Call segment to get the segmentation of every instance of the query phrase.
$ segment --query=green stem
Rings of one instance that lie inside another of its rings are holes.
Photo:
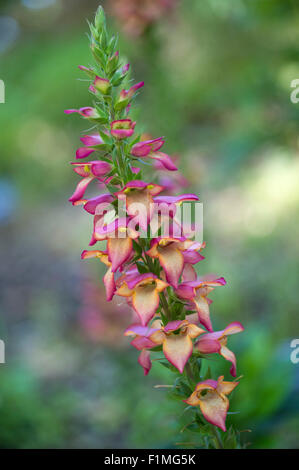
[[[185,368],[186,374],[189,382],[192,388],[193,388],[195,382],[193,373],[189,362],[187,362]]]
[[[170,320],[171,322],[171,313],[169,309],[167,300],[164,292],[161,292],[160,294],[160,298],[163,310],[164,310],[165,315],[169,322]]]
[[[211,427],[212,433],[215,439],[215,445],[216,449],[223,449],[224,447],[223,445],[221,436],[219,430],[213,425],[211,425]]]

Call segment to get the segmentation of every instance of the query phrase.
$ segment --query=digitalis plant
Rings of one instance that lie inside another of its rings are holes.
[[[238,386],[238,381],[225,381],[223,375],[213,380],[209,372],[202,376],[202,364],[213,354],[219,354],[231,363],[230,374],[236,378],[236,359],[234,354],[227,346],[228,336],[244,331],[243,326],[236,321],[220,331],[214,331],[210,317],[210,293],[217,287],[224,286],[227,282],[222,278],[198,277],[193,266],[203,259],[201,252],[205,244],[194,240],[195,233],[186,228],[178,216],[180,206],[185,202],[198,201],[196,194],[183,194],[176,196],[163,195],[164,186],[142,179],[142,171],[136,165],[152,161],[170,172],[176,172],[177,168],[170,156],[160,150],[165,142],[163,137],[144,140],[135,132],[136,123],[129,118],[132,102],[145,83],[141,82],[124,89],[124,84],[128,82],[129,64],[122,63],[117,50],[117,37],[108,35],[103,8],[99,7],[93,24],[89,24],[91,49],[96,64],[90,67],[78,66],[90,79],[89,90],[93,96],[94,106],[65,110],[68,114],[77,113],[92,124],[93,132],[80,138],[83,144],[77,151],[73,169],[81,178],[70,200],[73,205],[82,205],[83,209],[93,216],[93,230],[89,246],[100,244],[101,249],[83,250],[82,259],[96,258],[106,265],[107,270],[103,279],[108,302],[116,295],[124,298],[136,314],[138,321],[129,326],[124,334],[131,339],[131,345],[140,351],[138,361],[147,376],[151,369],[151,357],[156,355],[156,360],[173,371],[176,377],[170,394],[186,404],[193,413],[192,429],[198,433],[200,447],[238,447],[238,437],[231,427],[227,434],[221,434],[218,429],[226,431],[226,418],[229,407],[228,395]],[[92,181],[100,182],[107,191],[92,198],[85,198],[85,191]],[[100,158],[85,162],[91,154]]]

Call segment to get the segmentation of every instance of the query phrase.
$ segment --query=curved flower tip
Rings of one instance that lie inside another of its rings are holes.
[[[163,291],[169,284],[157,278],[157,276],[151,273],[147,273],[142,275],[137,275],[123,280],[123,282],[116,292],[116,294],[125,297],[130,298],[132,302],[132,305],[139,317],[142,325],[147,325],[147,324],[155,314],[159,306],[159,293]]]
[[[157,151],[164,145],[165,141],[163,137],[161,137],[154,139],[150,140],[146,140],[138,142],[132,146],[131,150],[131,154],[134,156],[139,157],[145,157],[149,155],[152,151]]]
[[[122,119],[120,120],[116,120],[111,123],[111,130],[110,128],[111,135],[117,139],[124,139],[129,137],[133,135],[136,122],[131,121],[131,119]]]
[[[209,330],[207,331],[213,331],[212,324],[210,318],[209,305],[212,301],[206,296],[213,291],[215,287],[219,286],[223,286],[227,283],[223,277],[213,280],[204,280],[200,278],[195,280],[185,281],[179,285],[176,289],[176,293],[181,299],[189,300],[196,309],[198,313],[199,322]]]
[[[159,162],[162,166],[164,168],[170,171],[177,171],[177,168],[172,160],[170,156],[165,153],[159,151],[165,142],[164,138],[160,137],[155,139],[149,140],[141,141],[133,145],[131,150],[131,154],[136,157],[140,158],[145,157],[151,158]]]
[[[127,64],[123,66],[122,71],[122,73],[123,75],[127,73],[130,67],[130,63],[127,63]]]
[[[145,349],[143,349],[140,354],[138,359],[138,363],[143,367],[145,377],[150,372],[152,365],[152,363],[150,357],[150,352]]]
[[[82,259],[100,258],[100,259],[105,256],[107,256],[107,253],[103,251],[99,250],[84,250],[81,254],[81,259],[84,260]]]
[[[223,382],[223,376],[220,376],[217,381],[212,380],[208,380],[198,383],[194,391],[189,398],[183,401],[189,405],[194,406],[200,406],[203,415],[208,422],[218,427],[224,431],[226,431],[225,421],[229,407],[229,401],[227,397],[238,384],[238,382]]]
[[[88,186],[90,183],[95,177],[92,175],[87,177],[86,177],[81,180],[76,187],[75,191],[69,199],[69,201],[73,203],[73,204],[82,199]]]
[[[81,255],[81,259],[86,259],[97,258],[105,264],[108,268],[106,274],[104,275],[103,280],[106,292],[106,300],[111,301],[113,297],[116,290],[116,286],[114,276],[114,274],[111,269],[111,263],[108,258],[108,254],[106,251],[96,250],[84,250]]]
[[[213,353],[218,353],[227,360],[232,363],[230,370],[231,375],[236,378],[236,358],[233,352],[227,348],[227,336],[245,331],[242,324],[238,322],[234,322],[230,324],[223,330],[202,335],[198,342],[197,342],[195,346],[198,351],[204,354]]]
[[[174,163],[169,155],[163,152],[154,152],[150,157],[156,160],[161,163],[162,166],[166,169],[170,171],[177,171],[178,169]]]

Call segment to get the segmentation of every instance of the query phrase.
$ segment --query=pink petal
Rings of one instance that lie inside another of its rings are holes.
[[[92,146],[99,145],[103,143],[103,141],[99,134],[92,134],[90,135],[85,135],[82,137],[80,139],[84,145],[88,146]]]
[[[107,248],[109,255],[109,260],[112,264],[111,268],[112,272],[116,272],[121,266],[124,263],[128,260],[132,252],[133,248],[132,239],[128,238],[109,238],[107,244]]]
[[[113,297],[116,290],[116,287],[114,278],[114,274],[111,270],[110,268],[109,268],[103,278],[104,286],[105,284],[106,294],[106,299],[107,301],[111,301]]]
[[[150,352],[145,349],[143,349],[140,354],[138,359],[138,363],[143,367],[144,371],[144,375],[146,376],[149,372],[152,366],[152,364],[150,358]]]
[[[171,335],[166,338],[163,343],[163,350],[164,354],[168,361],[178,369],[182,375],[185,365],[192,354],[193,348],[193,343],[188,335],[182,335]]]
[[[83,196],[87,188],[90,183],[94,178],[94,176],[88,176],[90,177],[83,178],[78,184],[73,194],[69,199],[69,201],[73,203],[81,199],[82,199]]]
[[[205,354],[214,353],[219,353],[221,348],[219,341],[211,339],[205,338],[209,335],[205,335],[201,336],[198,342],[197,341],[195,346],[196,348],[201,353]]]
[[[106,193],[99,196],[89,199],[87,203],[84,205],[84,209],[91,214],[95,214],[98,206],[103,204],[104,203],[110,204],[114,199],[114,198],[110,193]]]
[[[87,157],[96,150],[84,147],[81,147],[77,149],[76,154],[76,158],[78,159]]]
[[[232,365],[230,369],[230,372],[233,377],[236,377],[236,358],[233,352],[226,347],[227,346],[222,346],[220,352],[221,355],[227,360],[232,363]]]

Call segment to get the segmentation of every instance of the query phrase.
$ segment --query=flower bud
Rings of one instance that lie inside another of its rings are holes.
[[[104,10],[102,7],[103,6],[99,6],[96,13],[95,20],[95,25],[97,29],[98,30],[100,31],[103,30],[101,29],[106,27],[106,20]]]
[[[134,129],[137,122],[133,122],[129,119],[123,119],[121,120],[117,120],[112,122],[111,125],[111,135],[116,138],[119,139],[123,139],[129,137],[134,133]]]
[[[110,83],[108,79],[103,78],[96,76],[96,77],[93,83],[94,87],[103,94],[106,95],[108,92],[110,88]]]

